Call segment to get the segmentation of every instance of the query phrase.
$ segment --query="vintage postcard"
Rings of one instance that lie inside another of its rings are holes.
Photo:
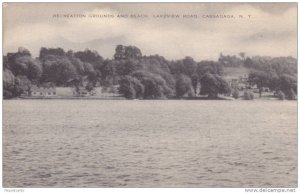
[[[244,191],[281,190],[293,193],[298,185],[297,124],[297,3],[10,3],[2,3],[3,17],[3,122],[2,128],[3,164],[2,183],[4,188],[203,188],[251,188]]]

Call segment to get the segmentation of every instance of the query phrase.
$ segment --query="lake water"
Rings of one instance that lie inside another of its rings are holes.
[[[3,187],[10,187],[297,187],[297,101],[203,101],[171,100],[143,101],[75,100],[4,100],[3,105]]]

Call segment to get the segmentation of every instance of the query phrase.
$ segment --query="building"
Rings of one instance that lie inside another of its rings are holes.
[[[238,83],[239,83],[238,79],[234,77],[235,78],[231,77],[226,77],[225,79],[231,88],[238,88]]]
[[[29,91],[23,94],[22,97],[27,98],[75,98],[79,97],[102,98],[102,99],[107,98],[112,98],[121,97],[121,96],[118,92],[118,86],[116,86],[109,88],[99,87],[95,87],[93,90],[89,91],[84,87],[64,87],[44,86],[37,86],[33,85],[29,90]]]
[[[239,83],[248,84],[248,76],[246,75],[242,76],[239,76]]]
[[[71,87],[45,87],[31,86],[30,91],[26,93],[27,96],[32,97],[55,97],[53,96],[62,97],[82,97],[89,96],[91,95],[89,91],[82,87],[77,88]]]
[[[66,97],[72,97],[76,95],[76,92],[74,88],[70,87],[56,87],[56,92],[57,96]]]
[[[242,90],[249,88],[250,86],[249,87],[248,76],[246,75],[242,75],[244,76],[234,77],[233,76],[229,77],[229,76],[225,78],[227,81],[231,88],[235,89]]]
[[[29,96],[36,97],[45,97],[56,96],[56,88],[54,87],[42,87],[32,86],[30,89],[30,91],[28,93]]]

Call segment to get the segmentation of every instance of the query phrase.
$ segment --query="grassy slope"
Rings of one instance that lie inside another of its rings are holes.
[[[251,71],[251,69],[243,67],[224,67],[224,75],[222,75],[226,78],[238,78],[240,76],[248,75]]]

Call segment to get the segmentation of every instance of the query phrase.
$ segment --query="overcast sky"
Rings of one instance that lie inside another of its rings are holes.
[[[4,54],[17,51],[20,46],[28,48],[34,56],[38,56],[40,47],[61,47],[67,50],[83,50],[87,48],[98,51],[104,58],[111,58],[114,52],[115,46],[119,44],[138,46],[144,55],[158,54],[164,56],[168,59],[178,59],[189,55],[197,60],[212,59],[217,59],[220,53],[227,54],[236,54],[243,51],[248,55],[291,56],[297,57],[297,3],[291,3],[8,3],[3,6],[3,40]],[[114,15],[114,18],[53,18],[54,14],[95,14],[99,15],[108,14]],[[197,14],[198,18],[190,19],[184,18],[174,19],[152,18],[159,14]],[[119,14],[146,14],[149,18],[129,19],[115,17]],[[225,15],[233,15],[235,19],[213,18],[203,18],[202,15]],[[244,15],[242,20],[238,15]]]

